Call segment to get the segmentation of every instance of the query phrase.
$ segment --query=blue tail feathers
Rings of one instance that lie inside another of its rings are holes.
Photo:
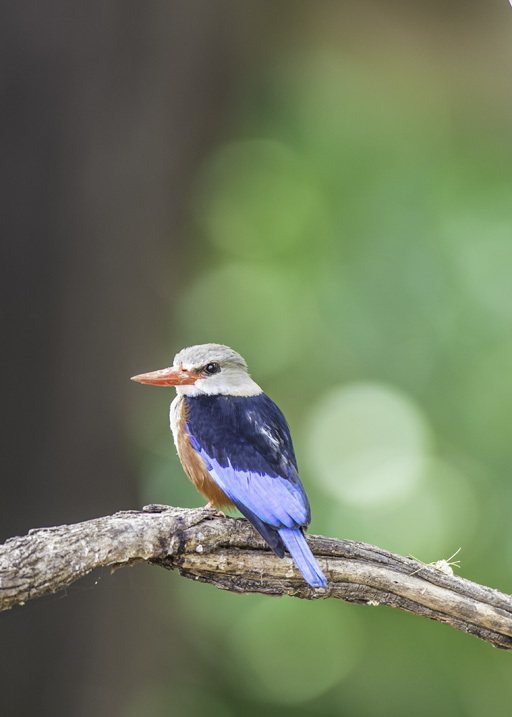
[[[327,583],[326,579],[310,549],[300,528],[279,528],[278,533],[306,582],[313,587],[326,587]]]

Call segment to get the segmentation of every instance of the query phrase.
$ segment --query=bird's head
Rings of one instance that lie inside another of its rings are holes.
[[[160,386],[174,386],[180,395],[222,394],[227,395],[255,395],[261,393],[261,389],[249,376],[246,363],[239,354],[227,346],[218,344],[203,344],[186,348],[180,351],[175,357],[171,367],[132,377],[132,380],[142,383]]]

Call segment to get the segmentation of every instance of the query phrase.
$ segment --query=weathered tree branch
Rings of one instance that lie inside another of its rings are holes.
[[[186,509],[163,506],[148,506],[142,511],[128,511],[76,524],[31,530],[25,537],[13,537],[0,547],[0,611],[40,596],[61,590],[99,566],[120,567],[143,561],[169,569],[175,569],[185,577],[210,583],[220,588],[240,593],[254,592],[271,595],[286,594],[305,599],[336,598],[355,603],[391,606],[445,623],[505,649],[512,649],[512,597],[491,589],[367,544],[310,535],[308,541],[328,579],[328,590],[310,588],[301,577],[290,558],[277,559],[246,520],[220,517],[209,509]]]

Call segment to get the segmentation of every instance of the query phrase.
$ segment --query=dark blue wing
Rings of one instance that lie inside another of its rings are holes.
[[[199,396],[186,398],[187,426],[193,448],[204,458],[211,477],[249,520],[259,529],[257,523],[263,523],[275,529],[282,527],[294,528],[308,525],[310,520],[309,504],[298,474],[294,451],[287,423],[278,407],[264,393],[254,396]]]

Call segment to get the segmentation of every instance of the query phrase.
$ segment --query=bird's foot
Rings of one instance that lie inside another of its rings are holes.
[[[211,509],[215,508],[215,504],[214,501],[210,500],[205,507],[207,509]],[[221,517],[226,518],[225,512],[218,510],[215,512],[216,517]]]

